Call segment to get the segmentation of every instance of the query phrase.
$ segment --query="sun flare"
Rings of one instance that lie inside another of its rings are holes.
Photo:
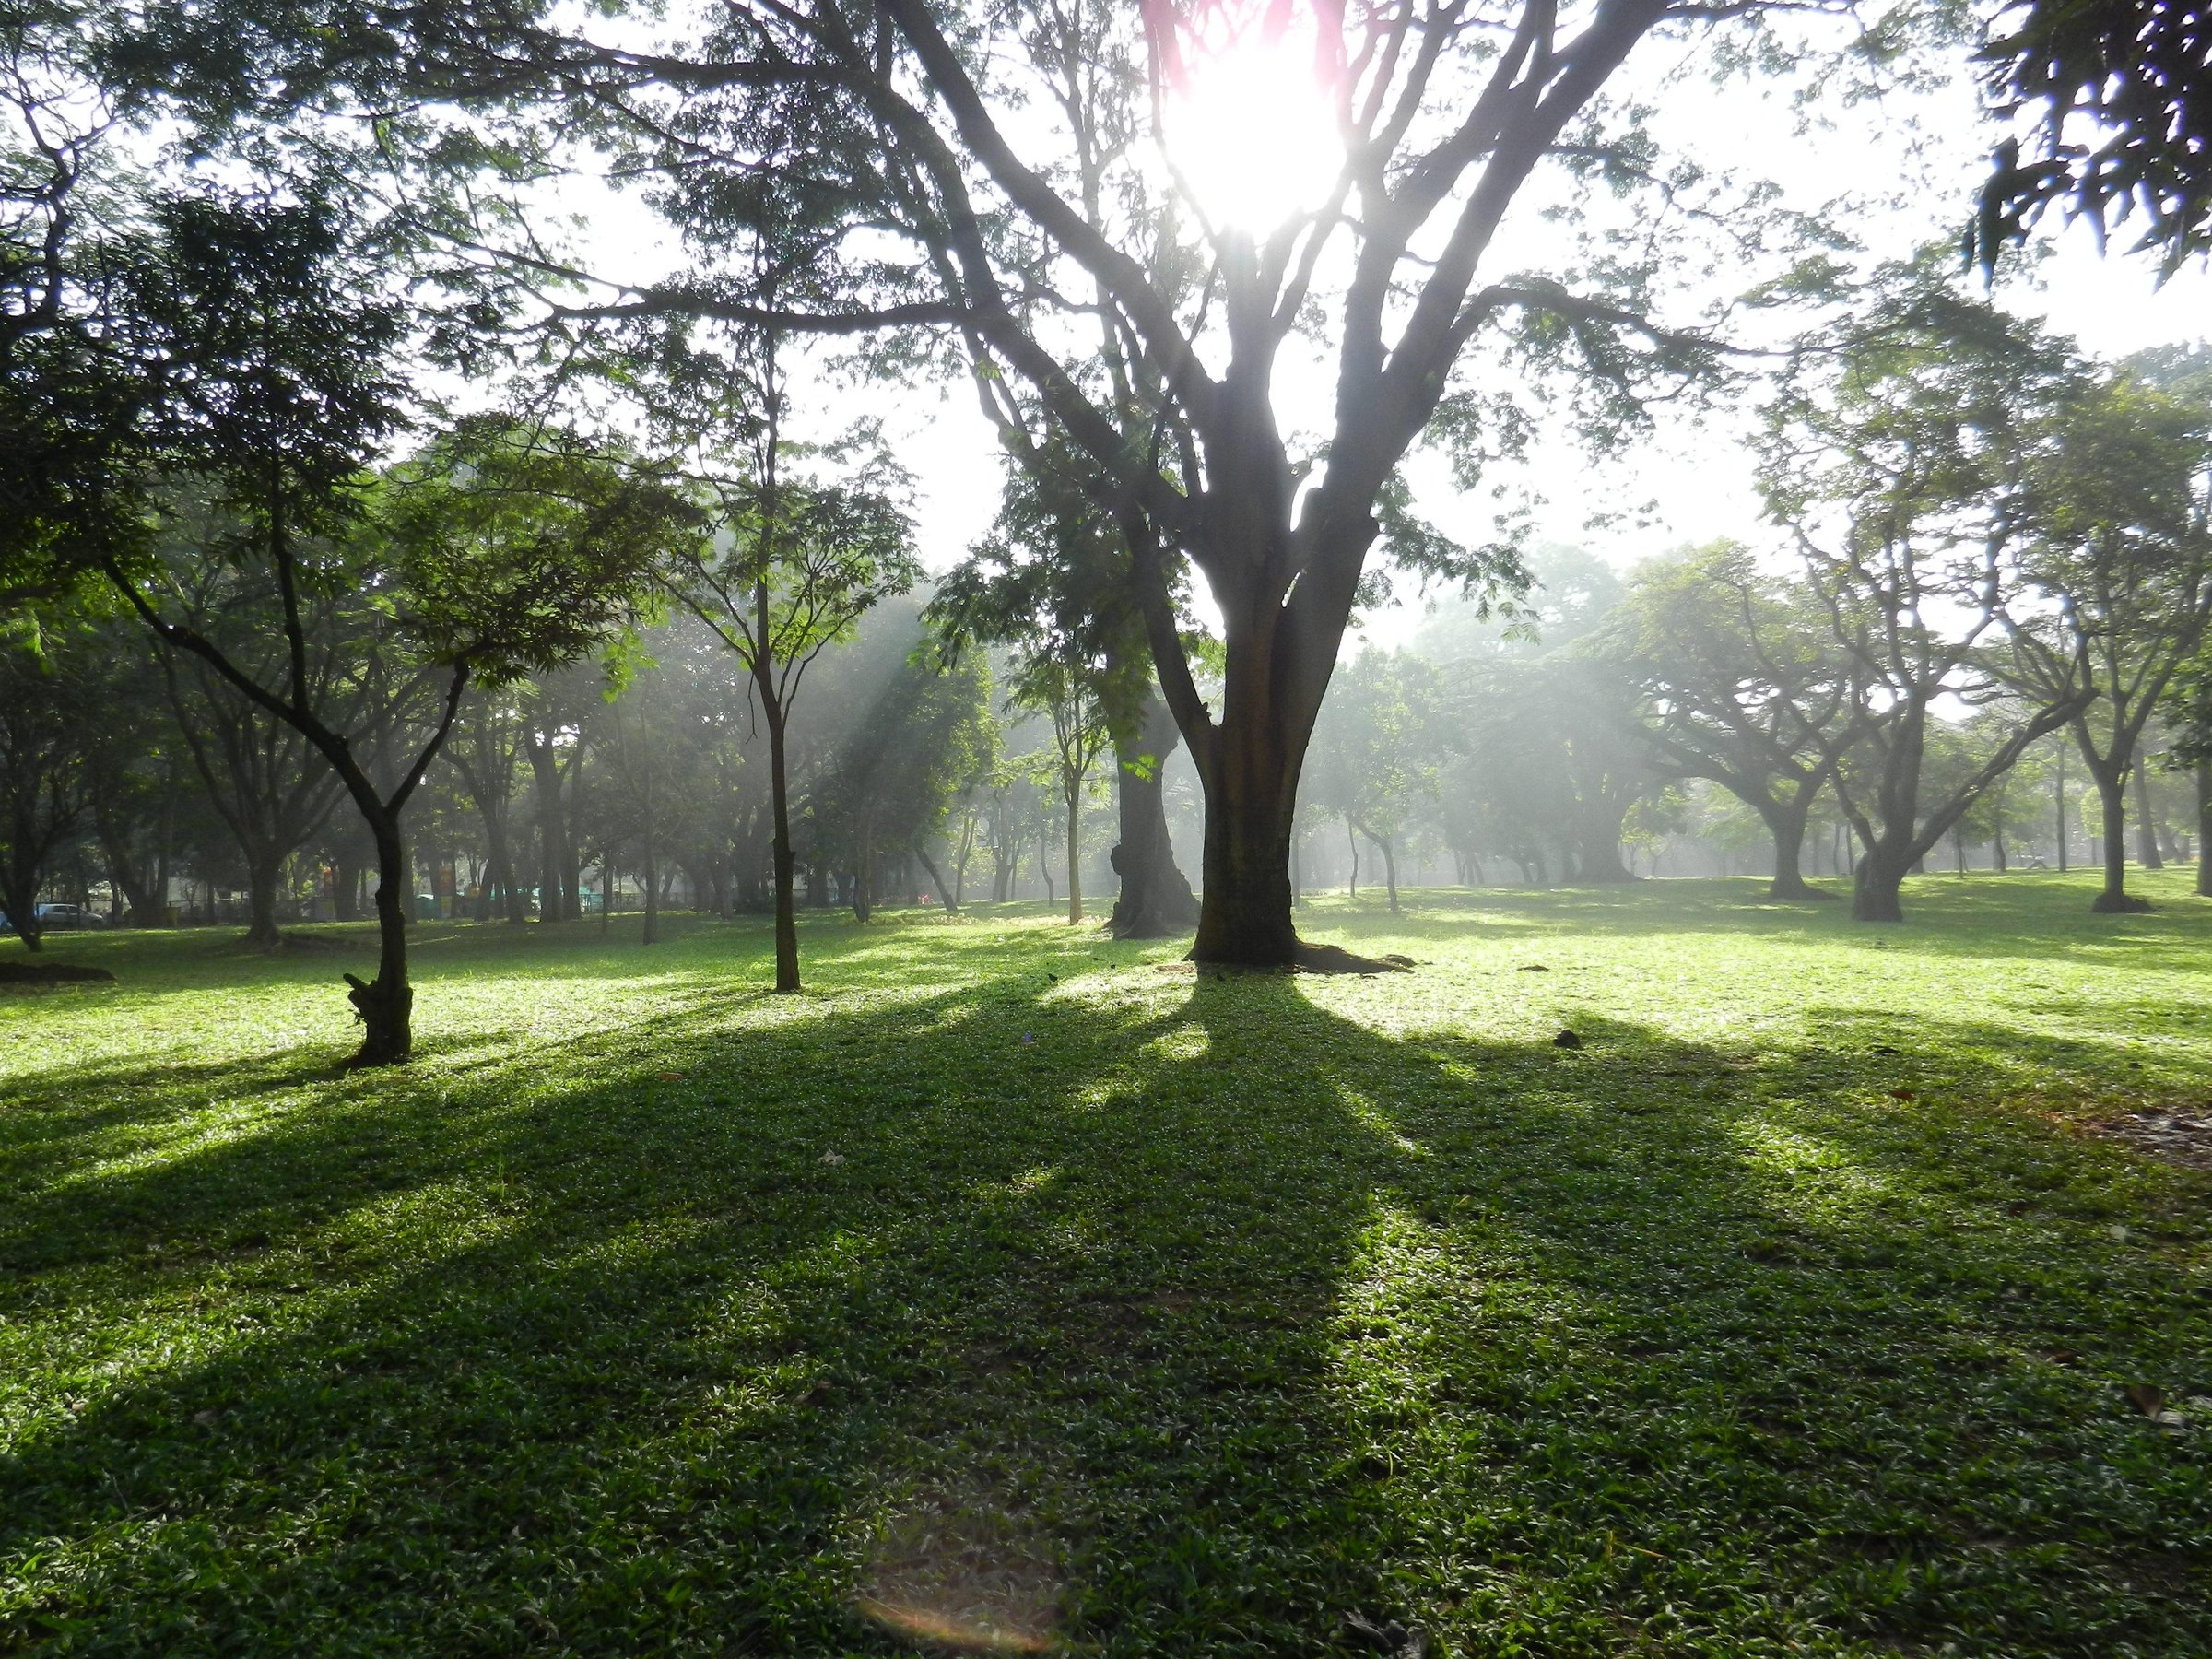
[[[1325,200],[1341,167],[1343,152],[1333,103],[1314,73],[1311,45],[1288,31],[1265,38],[1256,29],[1221,39],[1187,41],[1182,78],[1163,101],[1164,140],[1169,160],[1213,228],[1263,235]]]

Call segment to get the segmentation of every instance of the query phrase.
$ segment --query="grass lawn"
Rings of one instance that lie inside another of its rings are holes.
[[[2182,874],[2143,878],[2151,914],[2091,918],[2092,877],[1914,881],[1903,929],[1854,928],[1836,906],[1762,906],[1754,883],[1658,881],[1625,892],[1411,893],[1406,914],[1324,900],[1305,913],[1312,935],[1419,960],[1410,976],[1202,979],[1029,910],[805,927],[810,994],[771,998],[765,927],[687,922],[650,950],[627,929],[424,927],[417,949],[418,1061],[395,1074],[335,1073],[353,1041],[337,971],[369,964],[369,940],[265,960],[214,935],[55,936],[53,957],[112,968],[117,986],[0,996],[0,1650],[63,1653],[904,1653],[935,1638],[1006,1652],[1255,1655],[1382,1651],[1349,1619],[1422,1627],[1435,1654],[2212,1654],[2212,1182],[2088,1131],[2097,1122],[2212,1093],[2212,912]],[[2128,1389],[2156,1388],[2186,1426],[2147,1418]]]

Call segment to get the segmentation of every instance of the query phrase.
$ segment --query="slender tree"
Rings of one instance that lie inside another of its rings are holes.
[[[751,474],[714,482],[719,515],[713,541],[686,544],[671,562],[670,588],[738,658],[747,675],[768,743],[772,838],[777,993],[801,990],[794,897],[795,863],[788,735],[792,712],[810,666],[826,648],[850,638],[861,618],[884,599],[909,592],[921,574],[908,520],[888,495],[877,489],[833,486],[788,477],[781,472],[776,421],[771,415]]]

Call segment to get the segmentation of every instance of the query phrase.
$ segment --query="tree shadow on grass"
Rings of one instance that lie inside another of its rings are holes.
[[[2177,1393],[2204,1312],[2107,1231],[2113,1182],[2167,1180],[1989,1113],[1912,1114],[1856,1100],[1873,1076],[1810,1048],[1743,1053],[1592,1020],[1587,1048],[1381,1038],[1292,979],[1166,980],[1142,969],[1042,985],[1028,964],[979,985],[713,1025],[703,1006],[463,1075],[329,1084],[294,1110],[150,1160],[96,1168],[8,1224],[7,1326],[55,1344],[10,1406],[18,1428],[0,1465],[0,1640],[112,1651],[895,1653],[914,1634],[1130,1655],[1352,1652],[1347,1614],[1428,1624],[1461,1653],[1918,1651],[1963,1636],[1975,1652],[2203,1652],[2204,1453],[2125,1417],[2113,1381],[2142,1375]]]

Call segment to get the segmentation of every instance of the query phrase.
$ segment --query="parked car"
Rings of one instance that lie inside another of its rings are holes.
[[[72,903],[38,904],[34,909],[34,915],[42,930],[62,931],[76,929],[101,929],[108,926],[107,918],[95,911]]]

